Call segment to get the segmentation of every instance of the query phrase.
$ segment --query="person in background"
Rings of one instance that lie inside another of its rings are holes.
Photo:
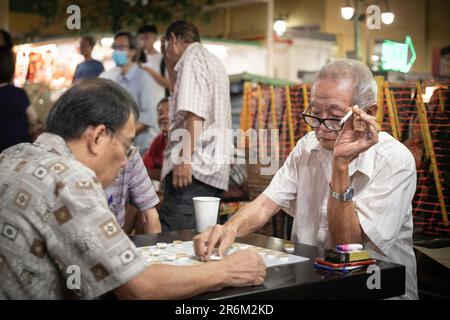
[[[169,111],[168,98],[163,98],[158,105],[158,121],[161,132],[154,140],[149,148],[145,154],[143,158],[144,164],[147,169],[149,175],[152,180],[160,181],[161,171],[164,155],[164,150],[167,143],[167,138],[169,130]]]
[[[138,29],[138,36],[139,44],[142,49],[142,53],[140,58],[141,68],[147,72],[152,78],[152,92],[159,100],[169,95],[170,83],[169,79],[167,77],[166,66],[162,54],[155,49],[154,45],[157,38],[157,30],[155,25],[145,25]]]
[[[121,169],[120,173],[113,183],[104,190],[107,198],[110,209],[114,213],[119,224],[127,234],[131,234],[134,229],[139,227],[139,223],[142,221],[145,233],[161,233],[161,228],[158,213],[155,207],[159,203],[159,199],[157,195],[145,168],[143,161],[132,142],[124,139],[124,141],[130,148],[130,159],[125,167]],[[136,229],[136,232],[140,233],[141,229]]]
[[[174,94],[170,97],[169,108],[170,128],[168,142],[165,150],[161,178],[164,188],[164,199],[159,211],[163,230],[175,230],[192,229],[196,226],[192,197],[203,196],[220,197],[228,187],[230,168],[231,149],[227,147],[226,134],[231,127],[231,109],[229,83],[229,78],[220,60],[200,44],[200,36],[196,26],[186,21],[177,21],[170,25],[162,41],[162,46]],[[183,132],[182,141],[172,136]],[[182,144],[181,153],[178,145]]]
[[[138,107],[133,99],[123,88],[109,80],[94,78],[78,82],[63,93],[50,111],[46,124],[47,130],[32,144],[27,143],[14,146],[0,154],[0,231],[0,299],[96,299],[111,291],[120,299],[182,299],[230,286],[262,285],[266,274],[266,267],[261,257],[253,249],[241,250],[220,261],[189,266],[178,266],[148,263],[139,254],[139,250],[119,226],[105,199],[103,188],[109,186],[122,167],[126,166],[132,147],[128,142],[132,140],[135,133],[135,125],[139,115]],[[73,283],[73,272],[67,272],[69,266],[79,266],[79,286],[69,287],[67,283]]]
[[[95,43],[94,39],[89,36],[83,36],[80,41],[79,48],[80,52],[84,57],[85,61],[79,64],[78,65],[74,74],[73,81],[74,82],[81,79],[87,78],[98,77],[104,70],[103,64],[99,61],[92,59],[92,53]]]
[[[120,85],[130,93],[139,107],[140,112],[140,116],[137,122],[135,142],[139,149],[140,154],[143,155],[153,140],[159,133],[159,129],[157,123],[157,104],[160,100],[152,93],[152,80],[146,71],[142,70],[136,62],[140,51],[136,38],[131,33],[122,31],[116,34],[114,38],[113,50],[113,59],[116,64],[116,67],[102,73],[100,77],[112,80]]]
[[[0,152],[10,147],[19,143],[33,141],[42,130],[42,124],[33,106],[31,105],[26,93],[23,89],[16,87],[12,84],[15,69],[14,64],[13,52],[5,46],[0,48]]]
[[[2,29],[0,29],[0,48],[6,48],[6,49],[11,51],[13,47],[13,43],[10,35],[6,30]]]

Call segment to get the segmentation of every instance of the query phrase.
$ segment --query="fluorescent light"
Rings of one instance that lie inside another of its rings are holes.
[[[346,6],[341,8],[341,13],[342,17],[346,20],[351,20],[355,12],[355,10],[353,7],[349,6]]]
[[[273,28],[277,36],[283,36],[287,29],[287,25],[285,20],[280,18],[276,19],[273,25]]]
[[[157,40],[155,41],[153,46],[156,51],[161,52],[161,41],[159,40]]]
[[[109,47],[111,47],[114,42],[114,39],[109,37],[104,37],[106,38],[101,38],[100,42],[102,46]]]
[[[381,19],[384,24],[389,25],[393,23],[395,18],[395,15],[391,12],[385,12],[381,14]]]

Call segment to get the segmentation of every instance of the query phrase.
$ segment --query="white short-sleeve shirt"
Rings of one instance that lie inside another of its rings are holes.
[[[353,203],[362,228],[368,239],[364,246],[370,251],[372,258],[398,263],[406,266],[406,294],[401,298],[418,299],[415,255],[413,249],[413,234],[412,201],[416,188],[416,169],[414,157],[405,146],[383,131],[379,136],[379,142],[350,163],[349,174],[355,192]],[[332,171],[332,151],[325,150],[316,138],[315,132],[311,132],[299,141],[286,160],[283,166],[263,193],[294,217],[292,240],[298,242],[326,248],[332,246],[328,229],[327,212],[328,197]]]

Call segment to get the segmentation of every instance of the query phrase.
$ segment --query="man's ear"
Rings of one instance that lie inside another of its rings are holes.
[[[108,138],[108,134],[107,129],[105,125],[100,125],[93,127],[93,126],[86,130],[86,136],[89,153],[90,152],[94,154],[97,155],[104,144]]]
[[[372,116],[376,116],[378,109],[378,105],[376,104],[375,104],[371,105],[371,106],[367,108],[366,113]]]

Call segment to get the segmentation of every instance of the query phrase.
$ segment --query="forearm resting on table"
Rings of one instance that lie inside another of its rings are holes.
[[[352,243],[362,243],[363,234],[354,205],[352,201],[345,202],[337,200],[329,196],[328,201],[327,213],[328,217],[328,225],[333,247],[334,246],[339,244]],[[350,179],[348,171],[348,165],[343,165],[333,161],[333,169],[331,182],[331,186],[334,191],[341,193],[345,192],[346,188],[350,185]]]
[[[146,234],[153,233],[161,233],[161,225],[158,213],[156,209],[152,208],[142,212],[145,232]]]
[[[114,291],[119,299],[142,299],[151,300],[174,299],[181,299],[197,295],[203,292],[222,289],[226,286],[227,280],[227,272],[220,267],[226,263],[222,261],[215,263],[210,263],[194,266],[152,265],[136,277]]]
[[[267,222],[275,213],[279,211],[279,206],[264,194],[261,194],[253,201],[247,204],[243,207],[235,214],[231,218],[224,226],[229,227],[235,230],[237,237],[243,236],[256,231],[263,227]]]

